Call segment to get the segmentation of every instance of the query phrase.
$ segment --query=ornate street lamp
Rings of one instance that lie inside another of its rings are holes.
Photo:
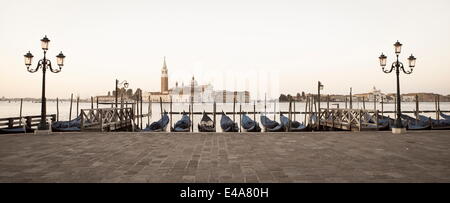
[[[125,87],[123,88],[128,88],[129,83],[125,80],[119,83],[119,81],[120,80],[116,79],[115,92],[115,106],[117,109],[118,105],[118,93],[119,85]]]
[[[396,56],[396,61],[392,63],[390,70],[385,70],[385,68],[387,64],[387,57],[382,53],[380,57],[379,56],[380,66],[381,66],[384,73],[391,73],[394,69],[396,70],[397,92],[396,96],[397,102],[397,117],[395,121],[395,125],[393,129],[392,127],[392,132],[398,134],[406,131],[401,121],[401,104],[400,87],[400,83],[399,78],[400,70],[402,70],[402,72],[406,74],[410,74],[413,72],[413,68],[415,67],[416,58],[411,54],[412,55],[408,58],[409,64],[409,70],[405,70],[404,64],[399,61],[399,55],[401,52],[402,44],[398,41],[394,44]]]
[[[43,76],[42,85],[41,108],[41,119],[38,128],[40,130],[46,130],[50,129],[46,121],[46,109],[45,86],[45,78],[46,80],[45,74],[47,69],[54,73],[59,73],[61,70],[64,64],[64,59],[65,57],[61,51],[57,56],[56,55],[58,68],[53,68],[51,64],[51,61],[46,58],[46,53],[49,47],[49,44],[50,40],[49,40],[46,35],[41,41],[41,48],[43,49],[44,53],[44,58],[39,60],[37,64],[36,68],[30,68],[34,56],[29,52],[28,53],[24,55],[25,59],[25,64],[27,68],[27,72],[28,71],[32,73],[36,72],[40,69],[42,69]]]

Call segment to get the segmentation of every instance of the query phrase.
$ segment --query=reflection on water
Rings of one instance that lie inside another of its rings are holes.
[[[0,101],[0,118],[11,117],[18,117],[20,113],[20,101],[11,101],[10,103],[7,101]],[[23,105],[22,115],[40,115],[41,103],[24,102]],[[160,103],[152,103],[151,108],[152,116],[147,118],[143,118],[143,127],[149,122],[157,121],[160,117]],[[65,101],[59,102],[59,116],[60,120],[69,120],[69,114],[70,102]],[[267,102],[267,112],[274,112],[274,105],[276,111],[288,111],[289,103],[279,103]],[[198,103],[194,105],[194,112],[200,112],[204,111],[213,112],[213,103]],[[238,104],[236,106],[236,110],[238,113],[241,106],[243,112],[249,112],[252,119],[254,118],[252,113],[254,108],[253,103],[246,104]],[[217,103],[217,111],[218,113],[222,111],[229,112],[233,112],[233,103]],[[189,104],[185,103],[174,103],[172,106],[173,111],[178,112],[189,111]],[[419,106],[419,110],[435,110],[435,102],[421,102]],[[47,101],[47,114],[56,114],[56,101]],[[415,111],[415,102],[402,102],[402,110],[407,111]],[[305,112],[305,102],[296,102],[295,105],[296,111]],[[441,102],[440,107],[441,111],[450,111],[450,102]],[[340,108],[344,108],[346,103],[340,102],[330,102],[330,108],[335,108],[338,103]],[[194,115],[194,131],[197,131],[197,125],[201,118],[201,115]],[[384,104],[384,111],[394,111],[395,105],[393,104]],[[91,103],[79,103],[79,109],[87,109],[91,108]],[[256,111],[264,112],[264,102],[256,104]],[[149,111],[149,103],[144,103],[142,112],[145,114]],[[366,109],[374,109],[374,105],[373,102],[366,102],[365,105]],[[362,102],[353,102],[353,108],[363,108]],[[75,102],[72,107],[72,118],[75,118],[77,112]],[[304,122],[304,115],[295,115],[297,121]],[[181,118],[181,115],[173,115],[173,124]],[[168,103],[163,103],[163,110],[169,111],[170,108]],[[435,113],[428,113],[424,116],[430,116],[435,119]],[[220,114],[218,114],[216,118],[218,127],[220,120]],[[99,108],[108,108],[112,105],[100,105]],[[381,110],[381,104],[379,102],[376,106],[377,110]],[[326,107],[326,101],[320,104],[322,108]],[[235,115],[236,122],[239,122],[239,115]],[[275,120],[279,121],[279,116],[277,115]],[[393,114],[384,114],[389,116],[393,117]],[[258,114],[256,118],[259,123],[259,115]],[[273,120],[273,115],[268,116]],[[216,129],[220,132],[220,126]],[[228,116],[233,119],[232,115]]]

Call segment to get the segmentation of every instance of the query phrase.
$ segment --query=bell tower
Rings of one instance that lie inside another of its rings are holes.
[[[164,61],[163,66],[161,72],[161,93],[168,93],[168,71],[166,63],[165,56],[164,57]]]

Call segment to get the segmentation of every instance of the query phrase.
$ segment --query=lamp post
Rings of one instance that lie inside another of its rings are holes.
[[[406,74],[411,74],[413,71],[414,66],[415,68],[416,58],[411,54],[412,55],[408,58],[409,64],[409,70],[405,70],[404,64],[399,61],[399,55],[401,52],[402,45],[398,40],[394,45],[395,49],[396,59],[396,61],[392,63],[390,70],[385,70],[386,65],[387,61],[387,57],[382,53],[380,57],[379,58],[380,62],[380,66],[381,66],[384,73],[390,73],[395,69],[396,76],[397,94],[396,92],[397,106],[397,117],[395,121],[395,125],[393,129],[392,127],[392,132],[396,134],[402,133],[406,131],[401,121],[401,102],[400,87],[400,83],[399,78],[400,70],[402,70],[402,72]]]
[[[320,111],[321,113],[320,106],[320,90],[323,90],[323,86],[324,88],[323,84],[319,81],[318,82],[318,108],[317,123],[317,130],[321,129],[320,128]]]
[[[117,109],[118,105],[118,91],[119,85],[123,85],[124,88],[128,88],[129,83],[125,80],[119,83],[119,81],[120,80],[116,79],[115,88],[115,106]]]
[[[48,68],[51,72],[55,73],[59,73],[61,70],[64,64],[64,59],[65,57],[61,51],[57,56],[56,55],[58,68],[53,68],[51,64],[51,61],[46,58],[46,54],[48,50],[50,40],[49,40],[46,35],[41,41],[41,48],[43,49],[44,55],[43,59],[40,59],[37,64],[36,68],[30,68],[34,56],[30,53],[30,50],[28,53],[24,55],[25,59],[25,64],[27,68],[27,71],[33,73],[37,72],[40,69],[42,69],[43,76],[42,85],[41,108],[41,119],[39,124],[38,127],[39,130],[48,130],[49,128],[46,121],[46,99],[45,95],[46,81],[46,71]]]

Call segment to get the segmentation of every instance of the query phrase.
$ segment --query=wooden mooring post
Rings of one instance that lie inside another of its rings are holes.
[[[305,110],[304,121],[304,125],[306,125],[307,117],[308,107],[309,101],[309,97],[306,97],[305,106]]]
[[[235,122],[235,118],[236,110],[235,112],[236,101],[236,97],[234,97],[233,102],[233,122]]]
[[[56,110],[57,112],[56,117],[56,121],[59,121],[59,100],[60,99],[56,98]]]
[[[73,96],[73,92],[71,95],[70,103],[69,118],[69,122],[71,120],[72,108]]]
[[[254,101],[253,110],[254,110],[253,113],[253,118],[255,119],[253,119],[256,123],[256,101]]]
[[[77,113],[75,118],[79,116],[79,96],[77,96],[76,110]]]
[[[213,105],[213,122],[215,128],[216,126],[216,103],[214,100]]]
[[[91,109],[95,108],[94,107],[94,103],[92,95],[91,97]]]
[[[171,128],[172,126],[172,118],[173,120],[172,111],[173,111],[172,108],[173,101],[172,100],[172,96],[170,96],[170,107],[169,105],[170,114],[169,112],[170,118],[169,117],[170,124]]]
[[[23,98],[21,98],[20,101],[20,110],[19,115],[20,119],[21,121],[22,117],[22,113],[23,103]],[[22,122],[20,121],[19,124],[20,127],[22,124]]]
[[[273,111],[274,115],[274,122],[276,119],[276,98],[274,101],[274,113]]]
[[[240,101],[239,114],[239,119],[240,117],[239,123],[240,121],[239,128],[239,132],[242,132],[242,124],[241,126],[242,118],[242,104]]]

